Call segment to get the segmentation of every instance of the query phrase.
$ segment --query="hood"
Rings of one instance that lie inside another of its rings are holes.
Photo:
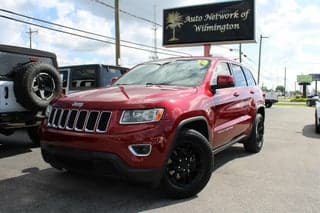
[[[158,104],[165,101],[175,100],[189,98],[197,92],[197,88],[184,87],[170,86],[160,86],[156,85],[150,86],[134,85],[136,86],[117,86],[105,88],[86,91],[74,93],[68,95],[58,100],[59,101],[71,103],[78,102],[82,102],[86,105],[87,104],[93,105],[108,104],[108,108],[118,108],[134,106],[142,106]]]

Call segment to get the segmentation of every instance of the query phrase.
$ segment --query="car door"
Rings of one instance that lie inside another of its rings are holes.
[[[232,87],[228,88],[216,89],[213,97],[212,104],[213,102],[212,109],[212,116],[211,118],[214,124],[212,129],[213,137],[213,147],[216,148],[225,144],[232,140],[235,134],[235,122],[237,118],[237,114],[234,109],[235,105],[236,105],[239,98],[236,93],[238,88]],[[217,75],[231,75],[228,63],[226,62],[218,62],[214,71],[213,76],[211,80],[211,85],[217,85]]]
[[[234,122],[235,131],[234,132],[235,136],[241,135],[242,134],[251,126],[252,120],[252,115],[251,117],[253,95],[252,93],[253,91],[248,87],[248,83],[242,68],[240,65],[234,64],[231,63],[230,66],[233,77],[234,75],[235,83],[235,87],[236,91],[235,91],[234,95],[236,94],[237,99],[235,103],[232,107],[233,112],[236,114]]]
[[[247,82],[248,86],[248,90],[247,93],[250,93],[250,98],[249,111],[248,115],[252,117],[252,121],[255,118],[257,106],[256,105],[260,100],[261,105],[262,98],[258,88],[257,87],[256,82],[251,72],[248,68],[242,66],[243,72],[245,75]],[[250,131],[251,129],[251,125],[249,129]],[[253,122],[251,122],[252,125]]]
[[[233,76],[235,85],[229,88],[217,89],[214,95],[213,100],[214,104],[213,108],[214,114],[213,144],[214,148],[216,148],[225,144],[237,138],[243,134],[250,127],[251,123],[251,117],[249,113],[250,109],[250,103],[252,96],[248,88],[246,79],[242,69],[239,65],[231,63],[221,63],[217,65],[214,75],[213,73],[212,85],[214,82],[217,75],[230,73]],[[221,71],[222,68],[225,71]]]

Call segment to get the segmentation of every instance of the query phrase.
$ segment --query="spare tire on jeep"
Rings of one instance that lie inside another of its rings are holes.
[[[42,63],[38,62],[32,62],[27,64],[22,65],[17,68],[14,79],[14,90],[17,101],[25,108],[31,110],[43,109],[55,98],[60,94],[62,89],[61,84],[61,80],[58,72],[56,68],[49,64]]]

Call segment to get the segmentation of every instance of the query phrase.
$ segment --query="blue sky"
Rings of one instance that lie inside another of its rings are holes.
[[[261,83],[269,88],[274,88],[278,85],[283,85],[284,67],[287,67],[287,86],[289,90],[295,89],[296,74],[320,73],[318,60],[320,55],[320,2],[316,0],[256,0],[256,38],[258,42],[260,34],[270,37],[263,40],[263,49],[261,69]],[[95,0],[49,0],[45,1],[37,0],[3,0],[0,8],[10,10],[83,30],[91,31],[108,36],[114,37],[113,9],[98,4]],[[91,41],[47,30],[37,27],[31,27],[39,32],[33,36],[33,48],[47,50],[57,53],[59,65],[90,63],[97,63],[114,64],[114,45]],[[141,0],[137,1],[127,0],[120,0],[120,8],[129,12],[153,20],[153,9],[156,4],[157,23],[162,23],[162,10],[167,8],[192,5],[196,2],[192,0]],[[121,13],[121,39],[149,45],[153,45],[153,33],[151,24],[131,17]],[[21,24],[0,18],[0,26],[1,30],[0,43],[22,46],[28,46],[28,36],[26,32],[30,25]],[[149,60],[153,53],[125,48],[121,48],[121,61],[124,66],[130,66]],[[258,53],[259,43],[243,44],[243,52],[249,57],[243,59],[245,64],[252,69],[256,77],[257,73]],[[233,59],[238,57],[238,52],[228,50],[238,48],[238,45],[220,45],[212,47],[211,54],[216,55],[222,55]],[[202,55],[202,47],[173,49],[196,55]],[[162,31],[160,27],[157,34],[158,46],[161,47],[162,41]],[[197,4],[220,2],[213,0],[198,0]],[[113,4],[113,0],[102,0],[108,4]],[[169,56],[158,55],[162,58]],[[3,16],[7,14],[0,12]]]

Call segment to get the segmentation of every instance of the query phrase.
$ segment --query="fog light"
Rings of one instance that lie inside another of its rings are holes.
[[[143,157],[149,156],[151,152],[152,148],[153,147],[149,144],[134,144],[136,145],[131,145],[128,147],[131,153],[136,156]]]

